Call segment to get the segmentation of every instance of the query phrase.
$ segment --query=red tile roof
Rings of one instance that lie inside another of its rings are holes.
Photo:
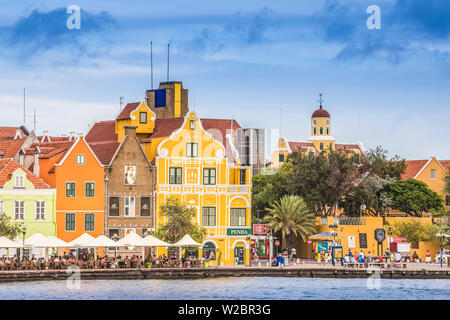
[[[406,180],[410,178],[414,178],[417,174],[424,166],[429,160],[407,160],[406,162],[405,160],[406,167],[405,171],[401,176],[401,180]]]
[[[22,139],[20,140],[16,140],[0,141],[0,150],[3,154],[3,158],[13,158],[19,151],[23,145],[26,139]]]
[[[36,143],[31,146],[34,147],[38,146],[41,152],[40,158],[47,159],[64,152],[67,152],[72,146],[74,144],[76,140],[67,140],[63,141],[56,141],[52,142]]]
[[[21,133],[23,138],[27,136],[27,134],[19,127],[0,127],[0,140],[10,140],[14,139],[17,130],[21,130]]]
[[[439,160],[440,164],[444,167],[446,171],[450,171],[450,160]]]
[[[89,145],[97,157],[100,162],[104,165],[108,165],[109,164],[117,149],[119,145],[119,144],[116,139],[115,141],[107,141],[91,143]]]
[[[117,117],[116,120],[120,120],[129,119],[130,117],[131,112],[137,108],[140,104],[140,102],[136,102],[132,103],[128,103],[125,107]]]
[[[21,168],[26,174],[27,179],[33,184],[36,189],[51,189],[51,187],[41,179],[15,161],[11,159],[2,159],[0,162],[0,187],[3,187],[5,183],[11,179],[11,174],[19,168]]]
[[[324,109],[323,110],[321,106],[320,109],[315,110],[312,115],[312,119],[314,117],[323,117],[330,118],[330,114]]]
[[[349,144],[339,143],[335,143],[335,149],[338,150],[354,150],[356,149],[362,151],[359,145],[357,144]]]
[[[184,117],[179,117],[175,118],[157,119],[155,121],[155,125],[154,132],[148,136],[148,138],[140,140],[143,142],[149,141],[154,138],[166,137],[168,136],[173,132],[181,127],[184,121]]]
[[[85,138],[86,142],[91,143],[103,141],[113,141],[113,140],[117,141],[119,137],[115,133],[115,120],[110,120],[108,121],[104,121],[96,122],[92,128],[90,129]]]
[[[288,141],[289,147],[290,148],[292,152],[299,151],[305,151],[301,149],[306,149],[310,147],[314,147],[314,144],[310,142],[302,142],[292,141]]]

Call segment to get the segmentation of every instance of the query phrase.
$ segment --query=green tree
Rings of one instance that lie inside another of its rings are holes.
[[[388,151],[379,146],[374,149],[370,149],[369,151],[365,152],[364,157],[368,164],[370,174],[374,174],[381,178],[394,178],[395,180],[399,180],[404,172],[406,168],[406,164],[404,159],[402,159],[397,155],[390,159],[387,158]]]
[[[206,234],[206,230],[199,225],[192,222],[196,214],[194,208],[190,208],[185,205],[180,203],[178,199],[171,197],[167,199],[165,204],[161,205],[160,209],[162,214],[167,218],[167,223],[164,225],[160,225],[155,233],[155,236],[167,242],[174,243],[180,240],[184,235],[189,234],[196,242],[202,242],[202,241]]]
[[[10,217],[5,214],[0,214],[0,236],[4,236],[12,240],[13,240],[22,233],[22,231],[24,227],[23,223],[19,223],[11,221],[11,217]]]
[[[407,220],[403,221],[398,221],[393,224],[392,229],[393,235],[399,237],[406,238],[407,242],[418,245],[420,241],[429,241],[436,240],[436,229],[435,225],[429,224],[423,224],[419,221],[415,220]]]
[[[280,201],[275,201],[270,208],[267,208],[268,213],[265,217],[265,221],[274,232],[281,232],[282,237],[286,239],[288,254],[290,251],[290,242],[293,236],[300,236],[304,242],[306,241],[308,236],[315,232],[315,216],[314,211],[310,210],[302,198],[292,195],[287,195],[282,197]]]
[[[450,170],[445,177],[444,179],[445,183],[445,187],[444,189],[445,193],[449,193],[450,195]]]
[[[397,209],[410,215],[421,216],[423,212],[442,211],[443,207],[443,199],[440,195],[433,191],[423,182],[413,179],[409,179],[404,181],[396,181],[384,188],[388,195],[393,200],[392,208]]]

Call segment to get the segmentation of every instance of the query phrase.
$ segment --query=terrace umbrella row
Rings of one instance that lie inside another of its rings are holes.
[[[46,258],[47,256],[47,248],[86,248],[109,247],[180,247],[178,248],[196,246],[201,247],[201,244],[193,240],[191,236],[186,235],[179,241],[173,244],[170,244],[150,235],[143,238],[134,232],[130,232],[123,238],[118,241],[115,241],[103,235],[101,235],[95,238],[87,233],[85,233],[70,242],[66,242],[54,236],[45,236],[40,233],[36,233],[29,237],[23,242],[19,239],[11,240],[5,237],[0,237],[0,248],[30,248],[28,247],[42,248],[46,248]]]

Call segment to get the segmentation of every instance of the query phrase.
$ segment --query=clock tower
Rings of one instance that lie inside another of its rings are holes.
[[[331,118],[329,112],[323,109],[323,104],[322,93],[318,96],[320,97],[319,102],[320,105],[318,109],[314,111],[311,117],[311,137],[307,140],[313,143],[317,151],[321,152],[329,148],[335,150],[335,139],[331,135]]]

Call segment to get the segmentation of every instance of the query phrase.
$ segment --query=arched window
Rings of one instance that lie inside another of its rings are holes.
[[[328,136],[329,132],[329,128],[326,129],[326,133]]]
[[[324,147],[323,143],[320,143],[320,150],[322,151]]]
[[[319,131],[320,135],[323,135],[323,127],[320,127]]]
[[[213,242],[206,242],[203,246],[203,256],[207,259],[215,260],[216,256],[216,248]]]
[[[329,146],[330,150],[333,148],[332,143],[330,143]]]
[[[315,127],[313,130],[314,134],[315,136],[317,132],[317,131]]]

